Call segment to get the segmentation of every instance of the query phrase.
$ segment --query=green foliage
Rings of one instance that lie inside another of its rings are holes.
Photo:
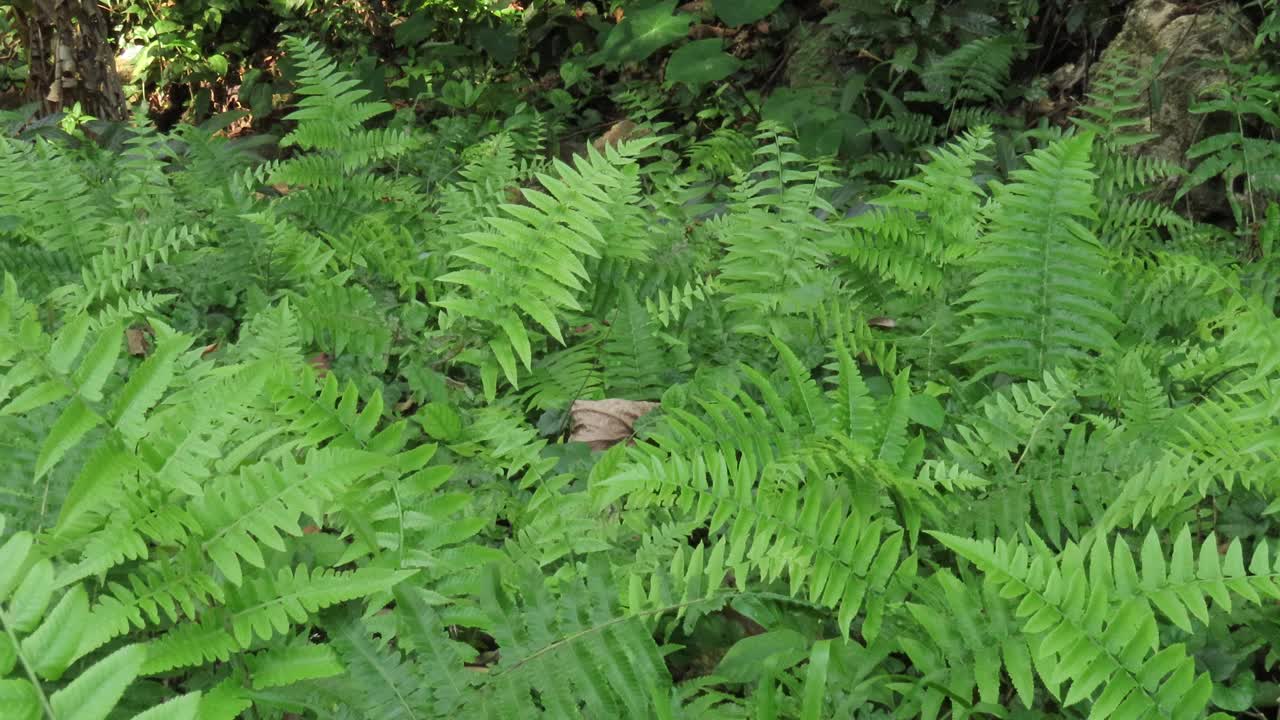
[[[722,50],[722,42],[716,38],[691,42],[672,53],[666,69],[666,79],[670,82],[682,82],[695,87],[719,81],[734,73],[740,66],[740,61]]]
[[[1089,136],[1078,136],[1032,154],[1026,159],[1030,169],[1013,172],[1014,182],[1000,189],[991,216],[991,234],[979,242],[972,263],[977,273],[970,290],[961,300],[975,323],[960,339],[970,347],[959,361],[981,361],[977,378],[996,371],[1033,380],[1055,365],[1081,361],[1091,352],[1104,353],[1114,345],[1114,300],[1105,276],[1105,260],[1098,243],[1084,223],[1095,219]]]
[[[673,14],[676,8],[676,0],[661,0],[632,9],[605,37],[593,61],[617,64],[643,61],[658,50],[685,36],[693,18],[686,14]]]
[[[1279,339],[1273,264],[1280,204],[1259,205],[1244,258],[1146,192],[1170,169],[1118,155],[1132,140],[1133,81],[1109,77],[1093,96],[1084,128],[1023,136],[1025,154],[978,109],[1009,92],[1020,44],[995,32],[895,69],[938,117],[891,96],[868,113],[868,155],[855,164],[809,157],[784,124],[727,122],[693,142],[658,121],[652,96],[628,94],[630,107],[653,110],[628,137],[556,159],[547,144],[555,123],[528,106],[500,124],[480,120],[460,84],[458,117],[425,124],[398,112],[309,39],[284,42],[300,97],[272,161],[209,129],[133,127],[117,147],[41,137],[0,137],[0,510],[0,701],[18,718],[572,718],[1220,718],[1268,707],[1280,569],[1269,519],[1276,506]],[[672,2],[625,13],[632,26],[606,45],[623,56],[647,49],[678,16]],[[579,399],[610,399],[651,413],[617,418],[614,446],[590,448]],[[948,24],[982,26],[977,3],[961,3]]]
[[[1179,191],[1179,197],[1211,179],[1222,178],[1237,224],[1258,224],[1265,200],[1280,197],[1280,142],[1274,138],[1280,128],[1280,116],[1274,107],[1275,94],[1280,88],[1280,74],[1271,73],[1262,68],[1223,60],[1229,79],[1205,92],[1209,98],[1192,106],[1191,112],[1198,114],[1227,113],[1232,117],[1231,130],[1205,138],[1188,149],[1187,157],[1199,161]],[[1260,122],[1263,129],[1260,137],[1252,126]]]
[[[729,26],[738,26],[757,21],[765,17],[781,4],[780,0],[746,0],[742,2],[731,2],[727,0],[715,0],[712,4],[717,16]]]

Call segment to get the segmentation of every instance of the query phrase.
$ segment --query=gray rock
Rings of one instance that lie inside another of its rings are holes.
[[[1133,77],[1140,76],[1151,69],[1159,56],[1165,55],[1156,72],[1161,92],[1157,94],[1158,106],[1152,107],[1150,91],[1144,92],[1140,100],[1146,110],[1137,114],[1145,122],[1133,131],[1154,133],[1157,137],[1128,149],[1134,154],[1158,158],[1187,167],[1186,151],[1195,141],[1225,129],[1225,119],[1192,114],[1189,108],[1207,88],[1226,79],[1226,74],[1208,65],[1227,56],[1237,59],[1251,52],[1253,35],[1250,23],[1235,4],[1229,2],[1208,4],[1195,12],[1188,12],[1186,4],[1164,0],[1138,0],[1128,10],[1123,28],[1103,53],[1092,72],[1095,76],[1118,71]],[[1210,184],[1188,194],[1191,212],[1200,218],[1227,208],[1225,189]],[[1165,187],[1160,194],[1171,198],[1174,187]]]

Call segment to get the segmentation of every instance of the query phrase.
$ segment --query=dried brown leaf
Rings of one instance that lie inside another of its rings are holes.
[[[648,129],[642,128],[634,122],[628,119],[623,119],[611,126],[605,134],[593,141],[594,149],[604,153],[606,146],[615,147],[618,143],[645,136],[649,133]]]
[[[125,330],[127,349],[129,354],[133,356],[144,357],[148,354],[150,346],[147,332],[144,328],[138,327],[130,327]]]
[[[637,420],[658,407],[660,403],[619,399],[594,400],[576,400],[571,408],[572,431],[569,438],[570,442],[585,442],[594,450],[604,450],[624,440],[630,440],[634,433],[634,425]]]
[[[867,322],[869,326],[887,329],[895,329],[897,324],[894,318],[883,316],[877,316],[869,319]]]

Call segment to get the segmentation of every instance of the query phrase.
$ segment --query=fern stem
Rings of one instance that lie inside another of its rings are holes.
[[[1236,112],[1235,117],[1240,138],[1245,175],[1246,193],[1249,201],[1250,217],[1250,228],[1258,225],[1258,214],[1254,195],[1252,175],[1250,167],[1249,146],[1245,139],[1242,113]],[[1227,187],[1228,193],[1232,192],[1231,188]]]
[[[663,615],[674,610],[681,610],[701,603],[708,602],[755,593],[732,592],[710,597],[703,597],[687,602],[682,602],[628,615],[582,629],[575,633],[568,634],[538,651],[515,662],[511,666],[490,675],[494,678],[511,673],[539,658],[591,633],[598,633],[631,620],[637,620],[654,615]]]
[[[489,677],[494,678],[514,672],[523,666],[555,650],[589,634],[599,632],[631,620],[660,615],[701,604],[719,601],[726,601],[739,597],[751,597],[776,600],[808,607],[816,607],[811,604],[789,595],[765,592],[735,591],[629,614],[608,621],[570,634],[515,662],[510,667],[501,669]]]
[[[0,610],[0,624],[3,628],[25,672],[37,695],[44,713],[48,720],[56,720],[55,714],[39,680],[26,658],[16,635],[8,623],[6,615],[3,610]]]

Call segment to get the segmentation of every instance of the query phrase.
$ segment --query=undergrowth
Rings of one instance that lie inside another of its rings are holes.
[[[1239,258],[1216,230],[1181,218],[1143,193],[1173,170],[1124,158],[1122,129],[1107,118],[1122,96],[1094,97],[1082,128],[1022,136],[1029,151],[1001,173],[991,132],[963,103],[991,96],[1016,47],[965,47],[931,61],[924,92],[948,107],[951,133],[902,178],[851,206],[839,200],[848,172],[801,154],[785,130],[767,122],[689,142],[656,121],[629,139],[564,160],[547,159],[545,122],[529,109],[500,127],[452,117],[424,126],[402,122],[308,41],[288,41],[302,83],[280,159],[263,160],[256,144],[185,125],[166,135],[137,122],[118,149],[37,134],[0,138],[0,513],[0,706],[10,718],[805,718],[1225,718],[1272,698],[1280,566],[1269,524],[1280,460],[1280,338],[1272,253],[1280,228],[1268,147],[1246,132],[1244,113],[1267,117],[1262,80],[1245,80],[1238,132],[1200,145],[1194,179],[1250,177],[1238,211],[1257,249]],[[620,400],[639,416],[601,441],[583,400]],[[973,52],[997,59],[982,73],[962,72]]]

